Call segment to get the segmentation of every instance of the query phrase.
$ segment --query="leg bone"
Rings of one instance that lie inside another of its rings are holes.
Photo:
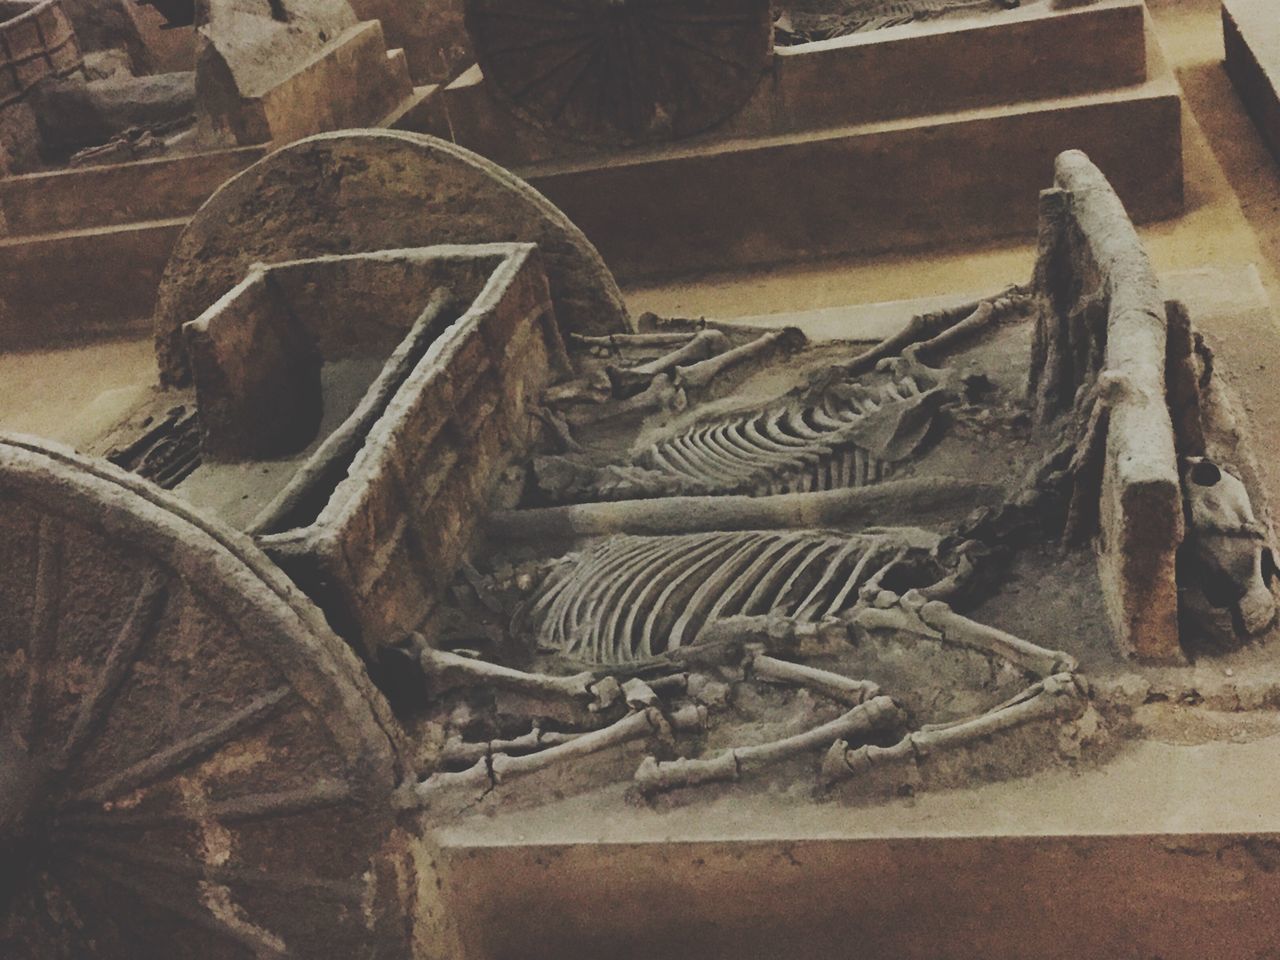
[[[670,724],[657,708],[647,708],[627,715],[622,719],[603,729],[579,736],[559,745],[536,753],[523,756],[496,754],[491,759],[490,764],[495,784],[499,784],[546,769],[561,763],[570,762],[637,739],[653,737],[669,740],[671,736]]]
[[[796,330],[788,328],[767,333],[744,345],[688,366],[678,366],[675,371],[679,382],[688,389],[701,389],[711,384],[714,379],[733,366],[764,356],[777,349],[782,349],[795,342],[798,337],[803,343],[803,335]]]
[[[596,350],[603,349],[615,354],[625,347],[647,348],[685,345],[696,336],[696,331],[682,332],[629,334],[615,334],[603,336],[590,336],[573,333],[569,334],[570,344]]]
[[[996,655],[1040,677],[1044,677],[1076,669],[1077,663],[1071,655],[1064,652],[1045,648],[995,628],[977,622],[955,613],[944,601],[928,601],[919,609],[919,616],[927,625],[940,633],[945,641],[967,646]]]
[[[507,740],[467,742],[458,737],[451,738],[445,745],[438,760],[448,765],[468,764],[472,765],[496,753],[530,752],[562,744],[583,734],[545,731],[535,724],[529,733]]]
[[[1083,715],[1087,702],[1072,674],[1062,672],[1030,686],[1023,695],[976,718],[955,723],[925,728],[910,734],[891,747],[885,748],[868,745],[852,748],[846,739],[834,743],[824,759],[822,771],[823,780],[828,785],[857,776],[876,766],[895,761],[915,761],[932,753],[967,745],[1031,723],[1059,718],[1075,719]]]
[[[980,300],[933,312],[913,316],[904,329],[854,358],[844,369],[848,375],[858,375],[871,371],[881,359],[894,356],[913,343],[934,341],[947,330],[972,318],[987,304],[998,304],[1024,294],[1024,288],[1013,286],[991,298]]]
[[[570,412],[569,419],[572,424],[582,426],[628,415],[652,412],[665,409],[682,410],[687,403],[684,390],[675,384],[667,374],[659,374],[651,378],[648,387],[639,393],[622,401]]]
[[[869,681],[857,680],[829,671],[775,658],[758,653],[751,661],[751,675],[758,679],[804,687],[847,706],[857,706],[880,695],[879,686]]]
[[[733,782],[775,763],[812,752],[835,741],[864,740],[876,734],[903,727],[906,720],[905,712],[889,697],[879,696],[853,708],[839,718],[800,734],[761,745],[735,748],[705,759],[684,759],[661,763],[652,757],[647,757],[635,774],[641,794],[649,795],[677,788],[713,782]]]
[[[564,677],[520,671],[484,661],[430,648],[423,642],[418,651],[419,661],[433,693],[459,688],[480,687],[530,695],[578,701],[597,711],[606,709],[620,698],[621,692],[616,681],[608,682],[611,678],[597,679],[590,671]]]
[[[708,359],[729,349],[730,343],[725,334],[717,330],[703,330],[696,334],[683,346],[647,363],[628,368],[608,367],[607,371],[616,394],[642,386],[659,374],[669,373],[686,364]]]

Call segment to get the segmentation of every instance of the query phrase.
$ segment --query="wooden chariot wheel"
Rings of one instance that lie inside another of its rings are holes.
[[[679,139],[701,132],[728,118],[746,103],[767,67],[772,50],[772,18],[770,0],[466,0],[466,25],[481,69],[494,94],[522,119],[576,140],[621,145]]]
[[[352,652],[329,630],[320,614],[247,539],[201,519],[176,499],[108,465],[20,438],[0,437],[0,888],[0,956],[10,959],[359,957],[404,959],[407,955],[406,845],[394,822],[390,797],[400,778],[395,725]]]

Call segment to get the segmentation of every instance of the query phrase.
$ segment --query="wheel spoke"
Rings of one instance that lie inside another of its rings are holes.
[[[561,116],[580,86],[582,81],[599,62],[598,50],[595,50],[578,71],[566,87],[550,114],[553,120],[558,120]]]
[[[536,88],[544,85],[560,71],[581,57],[592,53],[594,46],[592,41],[581,45],[567,55],[554,62],[550,67],[535,74],[524,82],[521,86],[512,90],[510,96],[518,102],[524,99],[526,95]]]
[[[169,913],[222,940],[248,948],[258,960],[283,960],[291,955],[277,937],[246,922],[233,924],[212,912],[199,909],[195,903],[179,899],[180,893],[169,886],[156,886],[142,881],[135,875],[116,869],[108,862],[86,857],[75,861],[76,865],[98,876],[106,886],[122,888],[146,905]]]
[[[278,711],[292,693],[290,687],[282,686],[256,698],[218,723],[209,726],[187,738],[136,763],[94,786],[80,792],[69,800],[69,806],[103,803],[117,796],[153,782],[175,772],[194,760],[210,753],[230,742],[238,736],[264,722]]]
[[[93,736],[97,733],[142,647],[151,637],[167,605],[168,593],[164,578],[158,572],[150,571],[146,575],[128,619],[117,634],[95,684],[82,701],[73,727],[54,764],[55,769],[65,771],[78,757]]]
[[[715,61],[736,71],[747,71],[751,66],[737,59],[724,55],[712,47],[681,36],[674,31],[658,23],[654,23],[651,28],[656,33],[673,43],[698,54],[707,59]]]
[[[494,48],[493,53],[503,56],[570,44],[594,43],[595,38],[592,34],[582,33],[577,33],[532,39],[519,43]]]
[[[46,516],[41,518],[39,524],[34,597],[27,651],[27,683],[19,718],[18,735],[30,751],[43,709],[48,667],[56,638],[61,595],[62,529],[58,521]]]
[[[95,837],[79,840],[73,857],[92,857],[103,863],[150,870],[180,878],[229,885],[265,888],[281,894],[295,893],[332,902],[359,902],[366,892],[364,884],[357,880],[332,880],[304,874],[263,871],[254,867],[203,862],[172,855],[145,851],[133,844],[116,842]]]
[[[225,824],[263,820],[308,813],[352,802],[354,792],[351,785],[337,781],[320,781],[297,790],[250,794],[210,803],[201,809],[200,818]],[[179,812],[137,813],[122,810],[109,812],[71,812],[59,818],[58,825],[68,830],[153,829],[190,823],[194,816]]]

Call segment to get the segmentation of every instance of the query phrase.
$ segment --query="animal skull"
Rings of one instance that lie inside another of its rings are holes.
[[[1183,488],[1189,529],[1180,560],[1179,579],[1184,602],[1184,613],[1194,619],[1200,630],[1210,632],[1219,645],[1233,645],[1245,637],[1256,636],[1272,624],[1276,615],[1276,601],[1269,585],[1278,571],[1268,529],[1256,520],[1245,484],[1236,476],[1208,458],[1197,457],[1186,460],[1183,476]]]

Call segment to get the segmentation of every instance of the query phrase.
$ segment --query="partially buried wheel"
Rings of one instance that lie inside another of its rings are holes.
[[[356,658],[328,628],[317,611],[247,539],[203,520],[161,491],[99,462],[20,438],[0,438],[0,777],[0,956],[7,958],[248,958],[301,957],[404,958],[409,954],[407,847],[394,821],[390,796],[400,779],[396,726]]]
[[[466,0],[466,25],[481,69],[494,94],[524,120],[575,139],[618,145],[679,139],[706,130],[737,112],[752,95],[768,64],[772,49],[772,20],[770,0]]]
[[[440,138],[394,130],[341,130],[309,137],[277,150],[223,184],[189,221],[176,242],[158,288],[154,324],[161,383],[185,385],[192,378],[182,329],[242,281],[254,264],[409,247],[519,242],[537,244],[559,326],[572,333],[607,334],[633,329],[619,287],[595,248],[565,214],[521,179],[479,155]]]

